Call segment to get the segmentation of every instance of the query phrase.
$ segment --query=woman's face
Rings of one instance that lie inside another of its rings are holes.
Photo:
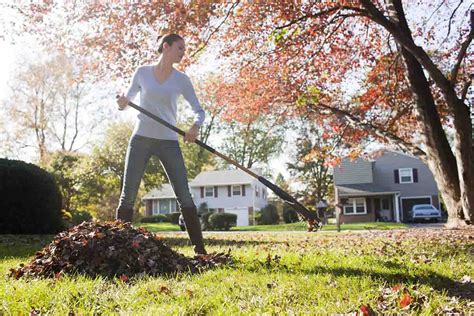
[[[172,45],[167,45],[169,44],[165,43],[164,48],[164,53],[171,58],[172,62],[175,63],[179,63],[182,59],[185,53],[185,45],[184,40],[180,40],[173,42]]]

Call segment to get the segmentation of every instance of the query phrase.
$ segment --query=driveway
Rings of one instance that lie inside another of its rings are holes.
[[[440,223],[410,223],[408,224],[409,228],[420,229],[441,229],[445,228],[445,224],[447,224],[442,222]]]

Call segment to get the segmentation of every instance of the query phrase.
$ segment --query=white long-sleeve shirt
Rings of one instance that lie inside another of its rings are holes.
[[[184,73],[173,68],[172,72],[164,82],[159,83],[154,74],[153,65],[147,65],[138,67],[134,75],[130,86],[126,94],[127,98],[132,101],[140,91],[140,106],[163,119],[176,127],[177,107],[177,99],[182,94],[186,100],[190,105],[196,117],[195,124],[201,126],[205,118],[205,113],[200,104],[195,92],[190,78]],[[178,136],[174,131],[157,122],[140,112],[137,116],[137,121],[133,133],[139,135],[158,139],[171,140],[177,140]]]

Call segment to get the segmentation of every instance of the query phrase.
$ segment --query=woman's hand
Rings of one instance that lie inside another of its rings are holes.
[[[123,95],[122,95],[117,98],[118,110],[123,110],[127,107],[129,100]]]
[[[186,133],[184,139],[185,143],[193,143],[196,139],[198,135],[199,131],[199,126],[195,125],[193,125]]]

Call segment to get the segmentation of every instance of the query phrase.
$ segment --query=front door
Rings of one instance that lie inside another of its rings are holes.
[[[385,197],[380,199],[380,205],[381,215],[383,219],[384,220],[391,221],[392,219],[392,215],[390,207],[390,199],[387,197]]]

